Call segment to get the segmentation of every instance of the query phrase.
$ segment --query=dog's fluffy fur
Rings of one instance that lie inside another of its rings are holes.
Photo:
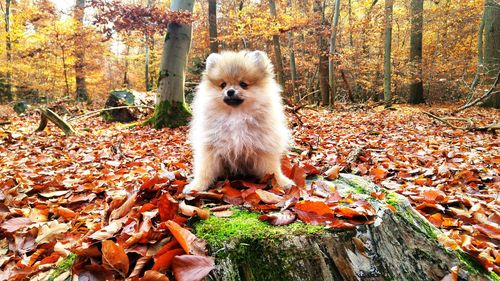
[[[220,176],[245,175],[260,177],[270,174],[274,174],[278,184],[286,189],[293,185],[293,181],[284,176],[281,170],[280,160],[282,155],[287,149],[290,135],[287,126],[280,94],[281,89],[274,79],[274,73],[272,64],[266,54],[260,51],[250,51],[232,52],[227,51],[219,54],[211,54],[206,60],[206,68],[192,104],[193,118],[190,125],[190,141],[193,147],[194,159],[194,180],[184,189],[184,193],[189,193],[193,190],[204,191]]]

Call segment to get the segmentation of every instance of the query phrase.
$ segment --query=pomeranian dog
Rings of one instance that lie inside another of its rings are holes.
[[[287,149],[290,137],[286,122],[281,96],[281,89],[274,78],[273,65],[265,53],[261,51],[244,51],[236,52],[226,51],[219,54],[213,53],[206,59],[206,68],[192,104],[193,117],[190,126],[190,141],[192,145],[194,156],[194,178],[190,184],[185,187],[184,193],[188,195],[192,191],[205,191],[219,177],[237,176],[244,175],[260,177],[273,174],[277,182],[282,188],[286,189],[295,184],[281,172],[281,156]]]

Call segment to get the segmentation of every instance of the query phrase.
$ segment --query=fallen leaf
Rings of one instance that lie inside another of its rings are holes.
[[[110,240],[106,240],[102,242],[102,254],[103,266],[109,269],[118,272],[122,277],[126,278],[128,273],[129,267],[129,260],[123,248],[118,245],[114,242]]]
[[[267,221],[272,225],[287,225],[291,223],[296,220],[296,215],[292,212],[289,210],[284,210],[286,211],[267,214],[266,214],[259,216],[259,220],[263,221]]]
[[[173,221],[166,221],[166,225],[172,234],[179,243],[186,253],[190,254],[199,255],[206,255],[206,242],[203,240],[197,237],[192,233],[186,229],[181,227],[180,225]]]
[[[173,269],[174,275],[177,281],[196,281],[201,280],[210,273],[213,269],[215,265],[213,257],[198,256],[188,255],[183,255],[181,256],[177,256],[174,258],[172,267]]]
[[[15,217],[17,218],[12,218],[4,222],[0,227],[6,231],[11,233],[23,228],[32,224],[32,222],[30,219],[21,217]]]
[[[59,237],[70,229],[70,225],[69,225],[65,223],[60,223],[57,221],[51,221],[49,222],[41,225],[38,232],[38,236],[36,238],[36,243],[41,244],[49,242],[55,242],[55,239]]]

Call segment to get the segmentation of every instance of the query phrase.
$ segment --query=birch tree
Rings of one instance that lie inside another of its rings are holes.
[[[160,72],[159,85],[155,110],[154,114],[150,121],[155,128],[169,127],[171,128],[186,125],[191,114],[185,102],[184,89],[185,91],[185,73],[188,55],[190,49],[192,36],[192,24],[170,23],[167,28],[160,67]],[[171,11],[187,11],[192,12],[195,0],[172,0],[171,7]]]
[[[409,103],[414,104],[424,103],[423,89],[422,72],[422,49],[423,27],[423,0],[412,0],[411,3],[410,15],[411,19],[410,44],[410,62],[412,70],[412,78],[410,86],[410,94]]]

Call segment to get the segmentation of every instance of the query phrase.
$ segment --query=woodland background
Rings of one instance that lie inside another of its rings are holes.
[[[338,28],[333,28],[336,1],[325,0],[289,1],[229,1],[197,1],[194,8],[193,37],[188,63],[187,87],[194,86],[199,80],[204,60],[212,50],[235,49],[260,49],[266,51],[275,63],[279,78],[284,80],[286,95],[291,102],[301,100],[329,106],[333,93],[336,100],[361,102],[382,99],[384,90],[384,56],[385,2],[375,0],[353,0],[339,1]],[[0,36],[0,95],[3,102],[15,100],[46,100],[75,99],[78,81],[83,79],[83,89],[94,102],[104,101],[110,90],[126,87],[140,91],[155,91],[158,85],[158,76],[165,29],[158,21],[164,15],[156,14],[170,6],[170,1],[127,1],[113,2],[105,14],[98,2],[76,1],[75,8],[61,11],[49,0],[26,1],[5,0],[1,4],[2,14]],[[465,99],[471,92],[471,85],[477,72],[478,58],[483,47],[478,48],[478,36],[485,3],[481,0],[459,1],[446,0],[418,1],[403,0],[393,2],[391,68],[393,100],[397,102],[410,102],[409,85],[422,81],[425,100],[431,102],[441,101],[454,102]],[[423,16],[422,29],[414,29],[413,34],[423,30],[421,62],[410,58],[410,40],[412,33],[412,16],[418,21],[418,15]],[[209,2],[216,5],[216,29],[211,31],[216,41],[210,47],[209,14]],[[330,56],[334,65],[333,79],[328,90],[328,60]],[[336,31],[335,50],[329,51],[332,31]],[[490,86],[491,81],[479,80],[479,90]],[[276,17],[269,11],[272,2],[276,10]],[[129,17],[117,20],[126,10]],[[423,13],[418,10],[419,1],[423,8]],[[423,99],[413,99],[414,104]]]

